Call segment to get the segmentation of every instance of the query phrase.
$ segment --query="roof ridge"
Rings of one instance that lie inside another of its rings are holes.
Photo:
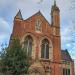
[[[61,53],[62,59],[68,61],[72,61],[72,59],[68,51],[69,50],[61,50]]]
[[[47,20],[43,15],[40,10],[34,14],[26,19],[23,21],[25,21],[34,16],[37,14],[41,14],[47,22],[50,26],[50,24]]]

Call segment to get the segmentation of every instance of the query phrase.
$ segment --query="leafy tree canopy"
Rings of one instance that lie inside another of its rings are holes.
[[[23,50],[20,44],[20,43],[19,39],[13,39],[11,45],[8,47],[2,50],[1,55],[1,62],[2,68],[2,72],[8,72],[12,75],[20,75],[27,74],[28,69],[29,65],[28,60],[28,56],[26,54],[25,50]]]

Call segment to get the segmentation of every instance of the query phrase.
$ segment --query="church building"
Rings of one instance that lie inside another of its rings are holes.
[[[74,63],[72,59],[67,50],[61,50],[61,43],[60,26],[60,10],[56,4],[56,2],[55,0],[53,6],[52,4],[51,13],[51,24],[47,21],[41,12],[39,11],[30,17],[25,20],[23,20],[22,15],[20,9],[19,11],[15,17],[14,20],[13,30],[10,38],[10,42],[12,39],[12,38],[16,37],[20,39],[20,42],[22,46],[29,56],[30,58],[31,56],[31,62],[30,66],[31,65],[28,70],[28,75],[74,75]]]

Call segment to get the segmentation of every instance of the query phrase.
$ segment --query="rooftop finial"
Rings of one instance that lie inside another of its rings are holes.
[[[56,0],[54,0],[54,4],[56,7]]]
[[[15,17],[17,19],[23,19],[21,13],[20,9]]]

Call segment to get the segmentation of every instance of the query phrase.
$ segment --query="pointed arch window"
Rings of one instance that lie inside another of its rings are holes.
[[[32,52],[32,46],[33,40],[31,36],[29,34],[25,39],[24,44],[24,48],[27,54],[27,55],[31,56]]]
[[[45,38],[42,42],[41,49],[41,58],[49,59],[49,41],[46,39]]]
[[[41,31],[41,23],[40,19],[37,19],[36,21],[35,30],[37,31]]]

